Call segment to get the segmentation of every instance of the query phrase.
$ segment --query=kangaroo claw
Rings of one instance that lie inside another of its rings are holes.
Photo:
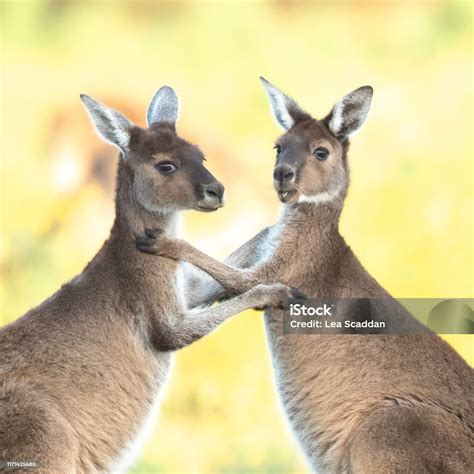
[[[137,237],[135,242],[136,246],[137,249],[142,252],[152,254],[156,253],[155,243],[156,243],[154,238],[140,236],[138,237]]]
[[[159,228],[155,229],[151,229],[147,228],[145,231],[146,236],[152,239],[156,239],[163,231],[160,229]]]
[[[308,298],[308,297],[305,293],[298,289],[293,287],[291,287],[291,298],[297,300],[304,300]]]

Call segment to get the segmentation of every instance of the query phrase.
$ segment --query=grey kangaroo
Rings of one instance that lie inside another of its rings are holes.
[[[38,463],[35,472],[49,473],[96,472],[120,472],[132,462],[158,405],[161,391],[169,370],[173,351],[181,348],[206,335],[232,315],[252,307],[283,307],[298,293],[281,284],[252,286],[247,292],[212,308],[193,311],[184,310],[178,297],[175,261],[165,258],[152,259],[135,250],[135,238],[148,227],[157,228],[170,235],[174,235],[174,224],[179,210],[214,211],[222,205],[224,188],[203,165],[204,156],[198,148],[177,136],[175,126],[178,114],[178,99],[173,89],[162,86],[151,102],[147,116],[149,128],[143,130],[118,112],[85,95],[81,98],[100,135],[120,151],[116,193],[116,216],[109,238],[83,272],[68,283],[46,301],[0,331],[0,462],[31,461]]]
[[[288,420],[313,471],[329,473],[474,473],[474,372],[453,349],[436,335],[419,324],[408,312],[401,310],[398,322],[408,334],[352,335],[288,334],[283,330],[283,310],[270,309],[265,312],[265,326],[277,387]],[[276,224],[262,231],[227,258],[227,265],[209,258],[184,242],[152,233],[139,239],[140,250],[189,262],[213,277],[190,277],[188,284],[192,289],[190,305],[205,305],[226,297],[226,289],[234,283],[236,291],[244,291],[259,282],[281,282],[300,289],[312,298],[390,298],[388,294],[367,272],[339,233],[338,224],[349,183],[347,155],[350,135],[361,127],[367,116],[373,94],[372,87],[361,87],[342,98],[323,120],[315,120],[293,100],[262,78],[275,118],[286,131],[276,142],[276,162],[273,174],[273,183],[283,207],[282,216]],[[352,313],[346,312],[345,319],[353,318]]]

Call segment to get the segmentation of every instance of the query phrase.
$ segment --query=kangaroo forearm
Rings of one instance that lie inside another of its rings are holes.
[[[215,302],[224,298],[227,293],[223,287],[208,274],[190,264],[186,264],[186,271],[184,275],[184,293],[186,297],[186,304],[189,309],[208,306]]]
[[[227,266],[223,267],[223,263],[213,260],[219,265],[212,265],[206,258],[212,258],[204,254],[199,256],[188,254],[187,261],[196,266],[208,274],[207,278],[203,274],[201,278],[196,278],[196,275],[190,275],[190,281],[187,286],[191,291],[190,295],[193,301],[192,307],[205,304],[210,304],[214,301],[221,299],[226,295],[226,290],[234,294],[239,292],[239,288],[242,284],[241,290],[251,288],[251,284],[248,279],[254,280],[253,284],[265,282],[262,272],[257,271],[257,266],[251,273],[247,270],[257,265],[263,254],[264,247],[270,228],[266,227],[228,256],[224,261]],[[248,272],[234,273],[240,269]],[[228,279],[228,275],[232,275],[231,280]],[[236,286],[236,281],[242,282]]]
[[[180,349],[205,336],[211,332],[230,317],[247,309],[264,306],[272,304],[277,304],[281,297],[274,292],[270,292],[268,286],[264,285],[258,285],[244,293],[210,308],[199,310],[192,310],[187,312],[180,317],[165,321],[160,323],[159,341],[156,341],[161,351],[172,351]],[[282,286],[281,289],[286,288]]]
[[[267,280],[259,277],[258,273],[248,268],[240,269],[229,266],[210,257],[196,249],[185,241],[172,239],[164,235],[152,235],[149,230],[146,237],[138,237],[136,246],[143,252],[159,255],[189,263],[207,273],[210,276],[198,275],[192,271],[185,272],[184,285],[188,307],[194,307],[208,304],[229,294],[236,294],[243,293],[257,284]],[[265,237],[269,229],[265,229],[231,255],[227,260],[248,266],[259,260],[262,253],[259,247],[263,247]],[[208,276],[218,281],[215,284]]]
[[[196,308],[209,306],[218,301],[225,299],[228,293],[221,285],[210,277],[208,275],[205,284],[200,284],[187,290],[186,297],[187,306],[191,309]]]
[[[185,285],[186,289],[188,307],[192,308],[209,305],[225,297],[227,293],[225,289],[219,282],[215,280],[208,274],[189,272],[186,276],[186,281]],[[247,269],[256,264],[261,257],[264,244],[269,232],[269,228],[265,228],[244,244],[229,255],[224,261],[227,265],[241,269]],[[235,294],[235,288],[231,291]]]
[[[185,242],[181,242],[178,254],[178,258],[192,264],[205,272],[217,281],[227,291],[234,294],[242,293],[248,290],[260,282],[253,278],[253,272],[248,270],[243,270],[232,267],[209,256],[198,250]]]

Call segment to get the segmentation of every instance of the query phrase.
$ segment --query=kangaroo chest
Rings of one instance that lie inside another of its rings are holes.
[[[338,358],[345,358],[337,351],[341,346],[341,339],[345,335],[285,334],[283,326],[284,311],[278,310],[270,310],[265,312],[265,327],[266,337],[271,357],[275,383],[285,415],[295,437],[313,470],[318,473],[335,472],[332,465],[333,459],[341,459],[343,452],[339,449],[343,445],[344,433],[351,424],[350,414],[354,412],[357,400],[344,388],[345,374],[342,360],[338,362]],[[348,393],[349,397],[340,396]]]
[[[275,382],[284,411],[295,436],[313,469],[317,472],[329,472],[329,461],[324,454],[327,444],[325,429],[326,422],[321,415],[320,403],[325,404],[324,395],[319,386],[327,378],[327,367],[324,362],[325,353],[330,347],[328,336],[284,334],[284,311],[271,309],[265,312],[265,324],[266,336],[272,360]],[[337,236],[333,247],[326,236],[317,234],[306,236],[305,232],[288,235],[288,230],[283,228],[273,234],[268,246],[269,250],[266,256],[266,263],[273,275],[272,279],[300,289],[310,297],[321,297],[335,291],[334,287],[328,288],[328,279],[334,279],[334,269],[331,265],[341,248],[342,239]],[[311,249],[307,239],[314,240],[319,238],[320,248]]]
[[[130,468],[140,455],[146,442],[151,436],[158,417],[162,397],[166,389],[174,359],[173,354],[160,354],[160,359],[159,368],[153,376],[152,385],[146,390],[144,406],[142,410],[137,410],[140,414],[132,424],[130,430],[120,449],[110,462],[107,472],[119,473],[126,472]]]

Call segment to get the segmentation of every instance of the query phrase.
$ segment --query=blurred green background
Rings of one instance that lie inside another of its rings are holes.
[[[258,75],[264,75],[319,118],[328,112],[338,98],[357,87],[369,83],[376,90],[367,125],[353,141],[349,155],[353,181],[342,219],[342,232],[368,270],[396,297],[473,297],[472,12],[471,2],[301,3],[290,1],[233,3],[175,2],[82,2],[51,0],[47,1],[2,1],[1,119],[2,161],[1,167],[0,324],[12,321],[53,293],[64,282],[81,271],[106,238],[113,219],[113,197],[116,151],[96,137],[78,98],[81,91],[123,111],[143,126],[148,101],[163,83],[175,87],[183,104],[177,130],[182,136],[200,145],[208,157],[208,166],[227,187],[227,206],[214,215],[185,213],[183,235],[196,246],[220,259],[278,216],[279,205],[272,189],[273,141],[280,132],[273,121]],[[284,421],[274,389],[260,313],[248,312],[179,354],[155,430],[132,473],[206,472],[223,473],[307,471]],[[473,365],[473,340],[468,336],[449,336],[448,340]]]

